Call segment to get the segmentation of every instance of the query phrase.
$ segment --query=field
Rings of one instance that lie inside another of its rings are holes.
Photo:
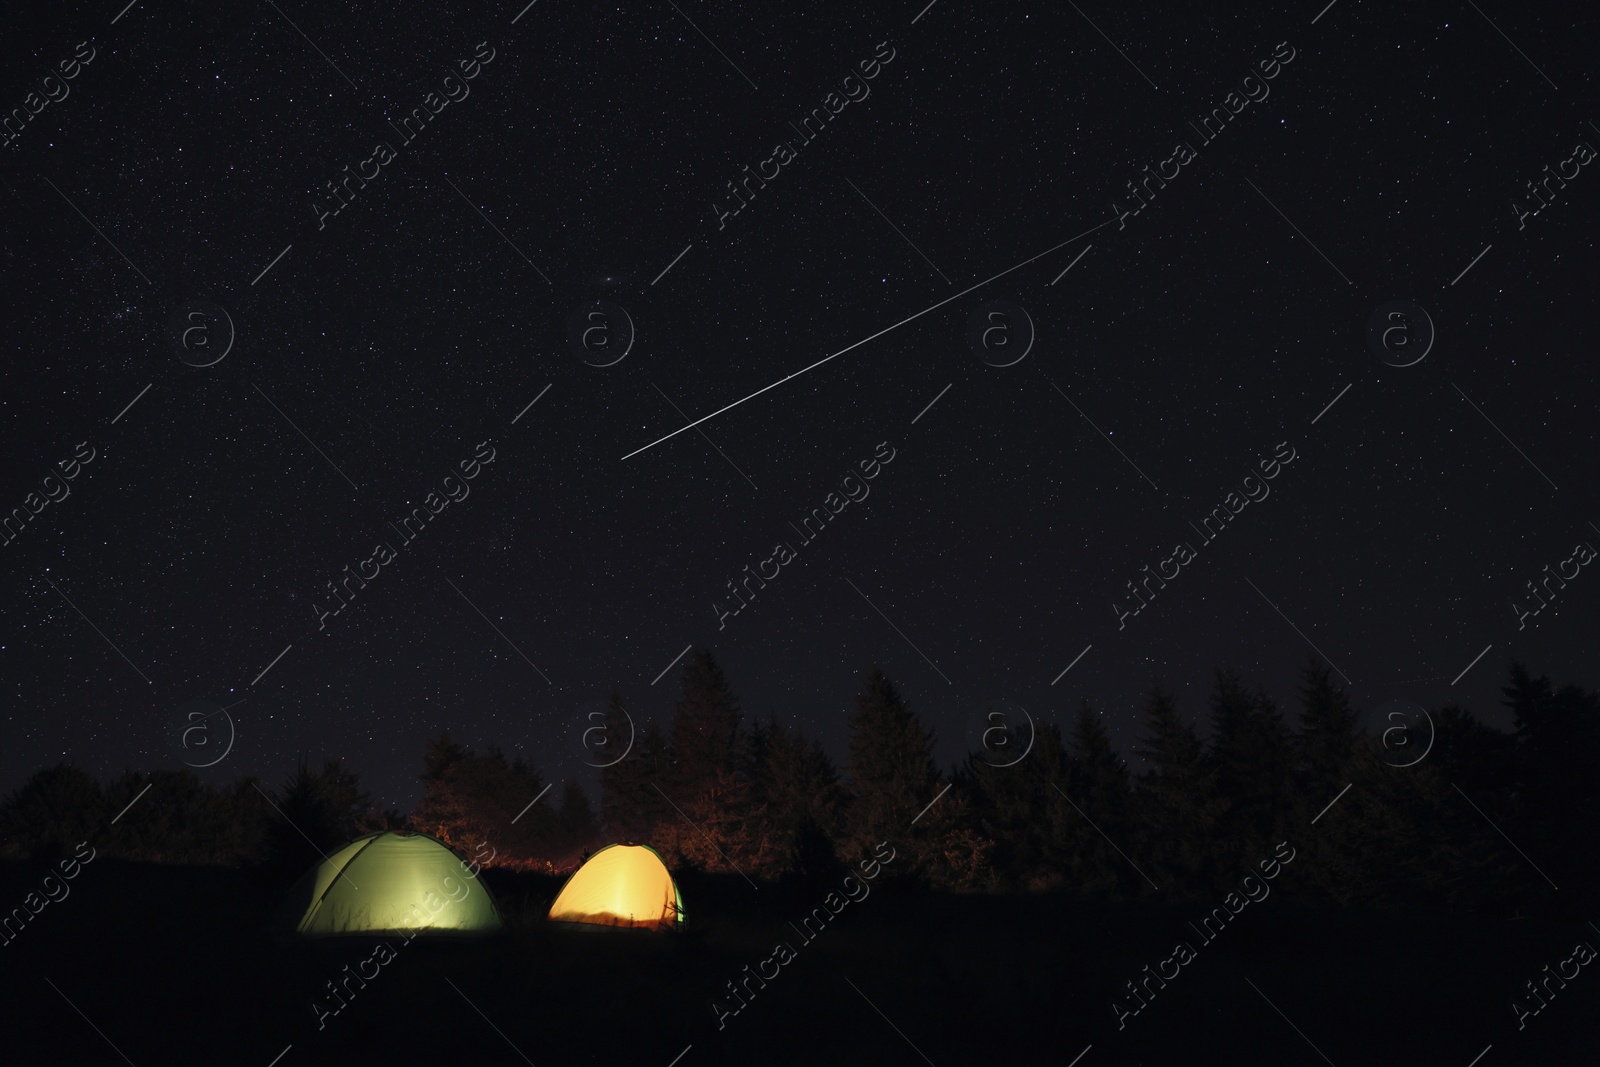
[[[68,898],[47,906],[2,949],[7,1063],[261,1064],[419,1064],[464,1059],[497,1064],[670,1063],[853,1064],[1070,1064],[1105,1064],[1467,1064],[1492,1044],[1480,1065],[1592,1063],[1600,1040],[1600,980],[1585,967],[1519,1030],[1511,1004],[1522,984],[1600,936],[1582,923],[1305,909],[1295,903],[1293,873],[1286,872],[1272,897],[1248,907],[1209,944],[1193,931],[1206,906],[1100,903],[1053,895],[1017,897],[935,895],[881,882],[807,941],[793,925],[821,903],[829,887],[752,886],[738,877],[686,875],[680,882],[691,923],[683,936],[559,932],[542,920],[558,880],[486,871],[510,927],[507,937],[472,943],[392,942],[394,957],[319,1028],[315,1001],[334,1007],[324,983],[373,954],[372,941],[300,943],[271,927],[282,889],[225,869],[126,864],[106,858],[82,872]],[[1125,986],[1171,955],[1177,941],[1188,941],[1196,955],[1119,1030],[1111,1002],[1136,1007]],[[754,972],[783,941],[794,953],[737,1014],[717,1015],[736,1006],[724,985]],[[19,903],[38,882],[38,872],[16,865],[0,868],[0,899]]]

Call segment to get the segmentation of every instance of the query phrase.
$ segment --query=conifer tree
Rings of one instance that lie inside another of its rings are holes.
[[[1300,704],[1300,727],[1295,738],[1300,757],[1303,787],[1313,802],[1326,803],[1350,782],[1349,771],[1361,738],[1358,728],[1358,714],[1350,705],[1346,694],[1333,683],[1329,666],[1310,656],[1302,671],[1302,683],[1299,688]]]
[[[1084,827],[1083,818],[1072,809],[1061,789],[1070,785],[1071,762],[1059,725],[1042,718],[1029,718],[1018,724],[1009,717],[995,721],[986,711],[982,750],[972,754],[953,792],[969,793],[973,819],[985,839],[994,843],[991,855],[997,884],[1009,890],[1042,890],[1065,885],[1077,835]],[[1025,733],[1031,721],[1031,740]]]
[[[1486,793],[1471,797],[1475,810],[1447,778],[1442,766],[1429,758],[1401,768],[1383,759],[1380,742],[1368,739],[1348,766],[1350,790],[1319,816],[1315,827],[1302,827],[1294,842],[1308,856],[1299,877],[1341,905],[1376,909],[1501,907],[1539,892],[1539,878],[1513,850],[1507,847],[1484,816],[1501,826],[1511,826],[1511,812],[1503,807],[1505,798]]]
[[[1152,766],[1135,783],[1142,823],[1148,830],[1140,839],[1140,851],[1162,875],[1154,876],[1172,884],[1179,891],[1200,892],[1214,887],[1226,874],[1215,869],[1214,856],[1218,821],[1226,805],[1216,798],[1214,775],[1204,756],[1203,746],[1194,727],[1182,718],[1171,695],[1158,684],[1152,688],[1143,707],[1147,733],[1134,753]]]
[[[1600,795],[1594,787],[1594,770],[1600,759],[1600,696],[1571,684],[1555,690],[1546,676],[1534,678],[1521,663],[1511,663],[1511,684],[1503,690],[1506,705],[1513,711],[1520,807],[1517,820],[1521,845],[1546,859],[1540,864],[1558,884],[1565,880],[1580,892],[1600,890]]]
[[[424,767],[419,777],[425,785],[442,779],[449,767],[465,757],[466,751],[464,747],[451,741],[449,731],[445,729],[438,738],[427,739],[424,748]]]
[[[904,853],[910,860],[902,870],[926,862],[932,853],[926,835],[939,824],[920,825],[929,819],[914,821],[939,793],[939,778],[932,756],[933,740],[881,670],[875,665],[866,675],[851,719],[848,764],[851,797],[847,846],[841,858],[847,863],[869,852],[876,843],[907,841]]]
[[[600,817],[610,836],[623,841],[648,840],[648,828],[644,826],[637,788],[641,778],[639,768],[641,737],[619,694],[614,691],[611,695],[604,724],[591,743],[586,737],[586,744],[594,762],[600,765]]]
[[[756,788],[754,810],[761,812],[764,836],[760,867],[771,876],[791,875],[808,881],[831,877],[839,866],[831,838],[838,830],[843,796],[836,767],[818,742],[774,720],[752,732]]]
[[[656,843],[664,832],[677,826],[679,817],[673,809],[666,792],[671,787],[672,753],[666,737],[659,723],[651,718],[641,732],[635,746],[629,786],[634,821],[633,830],[635,843]]]
[[[562,852],[574,853],[587,849],[596,843],[598,835],[598,824],[589,800],[581,784],[575,781],[569,781],[564,784],[558,818],[562,836]]]
[[[673,859],[705,870],[741,870],[757,861],[759,829],[751,820],[750,756],[739,703],[710,651],[698,648],[691,653],[681,676],[681,694],[675,709],[670,741],[670,771],[665,782],[655,783],[677,820],[656,827]]]
[[[1428,758],[1436,761],[1447,777],[1470,795],[1509,792],[1516,783],[1516,739],[1514,734],[1487,726],[1460,705],[1452,704],[1440,709],[1431,716],[1435,734],[1433,749]]]
[[[1026,768],[1026,806],[1018,810],[1026,812],[1033,831],[1023,839],[1026,848],[1019,871],[1025,888],[1050,889],[1068,884],[1072,839],[1083,830],[1081,815],[1071,807],[1062,789],[1070,784],[1072,760],[1062,728],[1055,721],[1039,721],[1033,751],[1017,769]]]
[[[359,786],[359,775],[343,768],[341,759],[326,759],[320,772],[312,770],[307,757],[302,755],[294,772],[279,789],[270,791],[276,814],[269,822],[269,848],[274,866],[290,869],[305,867],[343,845],[357,835],[362,818],[371,812],[371,799]]]
[[[1071,825],[1070,881],[1078,891],[1090,894],[1140,892],[1138,885],[1147,884],[1121,850],[1133,841],[1131,810],[1132,791],[1126,763],[1116,754],[1098,714],[1083,699],[1073,727],[1070,749],[1072,764],[1066,793],[1083,823]]]
[[[726,771],[735,767],[739,751],[741,711],[722,670],[708,650],[697,647],[691,652],[681,675],[681,694],[675,709],[670,738],[675,784],[686,796],[695,797],[715,789]]]
[[[499,864],[548,864],[559,847],[560,830],[556,811],[545,795],[545,782],[539,771],[521,760],[508,761],[496,745],[481,755],[457,749],[444,737],[430,744],[424,772],[427,777],[423,796],[411,815],[412,826],[471,856],[491,848]],[[449,761],[431,757],[449,752]]]
[[[1294,787],[1292,737],[1281,713],[1265,691],[1248,691],[1233,670],[1218,669],[1211,699],[1211,737],[1206,759],[1215,775],[1217,796],[1228,804],[1219,826],[1221,844],[1219,859],[1225,869],[1252,869],[1260,857],[1270,855],[1275,844],[1283,840],[1294,821],[1298,793]]]
[[[0,805],[0,858],[15,860],[32,859],[47,863],[72,855],[77,844],[89,839],[107,819],[117,812],[103,799],[99,784],[87,773],[61,762],[54,767],[38,771]]]
[[[674,786],[669,779],[672,753],[660,726],[654,719],[642,723],[630,716],[620,696],[613,692],[607,714],[603,737],[590,746],[600,764],[601,817],[607,836],[618,842],[651,845],[664,853],[670,849],[665,835],[675,833],[674,825],[680,819],[667,800]]]

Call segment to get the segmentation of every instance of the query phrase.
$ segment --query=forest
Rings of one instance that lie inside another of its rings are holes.
[[[711,652],[697,647],[686,662],[670,723],[644,722],[635,732],[628,709],[613,695],[605,729],[610,739],[632,738],[625,757],[600,771],[598,807],[576,781],[551,789],[538,769],[494,749],[474,753],[441,734],[421,746],[422,799],[409,814],[374,807],[355,770],[340,760],[302,761],[278,783],[249,777],[211,787],[186,770],[129,771],[104,784],[69,764],[41,770],[0,804],[0,859],[46,863],[69,855],[83,842],[124,861],[234,867],[288,880],[336,846],[369,829],[408,828],[436,836],[483,866],[556,874],[574,869],[593,848],[614,841],[650,844],[676,872],[735,873],[756,882],[826,882],[888,840],[899,857],[887,877],[935,891],[996,894],[1051,893],[1104,900],[1208,900],[1232,888],[1280,845],[1316,839],[1315,862],[1303,864],[1301,893],[1337,906],[1379,910],[1418,907],[1509,916],[1548,911],[1554,900],[1586,897],[1600,876],[1593,841],[1600,802],[1588,776],[1600,756],[1600,696],[1511,666],[1504,693],[1513,729],[1492,728],[1458,705],[1433,709],[1427,757],[1399,766],[1320,662],[1305,663],[1292,713],[1230,669],[1216,669],[1203,722],[1189,721],[1159,684],[1144,696],[1138,774],[1112,746],[1100,715],[1084,701],[1065,721],[1038,720],[1029,739],[1010,720],[985,732],[983,748],[942,771],[932,757],[934,737],[879,668],[859,679],[842,768],[816,740],[774,721],[750,720]],[[105,823],[148,788],[151,795],[110,835]]]

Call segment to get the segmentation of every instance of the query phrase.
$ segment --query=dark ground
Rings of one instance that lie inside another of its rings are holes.
[[[340,940],[305,946],[276,936],[269,925],[280,891],[233,870],[123,864],[107,857],[84,869],[66,899],[48,905],[0,954],[5,1023],[4,1063],[269,1064],[291,1044],[279,1064],[422,1064],[465,1058],[496,1064],[643,1063],[686,1067],[709,1062],[780,1064],[1068,1064],[1090,1044],[1081,1067],[1105,1064],[1468,1064],[1492,1043],[1479,1065],[1593,1063],[1600,1043],[1600,977],[1587,966],[1520,1033],[1510,1005],[1519,984],[1570,955],[1576,940],[1600,945],[1600,934],[1581,923],[1311,909],[1295,903],[1292,874],[1206,945],[1187,928],[1208,906],[1085,902],[1068,896],[942,896],[880,884],[806,944],[787,923],[819,904],[827,888],[751,887],[738,877],[680,877],[691,926],[684,936],[561,934],[541,920],[560,880],[487,872],[512,932],[484,943],[397,943],[396,957],[319,1032],[311,1003],[339,968],[370,956],[371,943]],[[1180,938],[1194,945],[1199,955],[1119,1033],[1109,1004],[1124,983],[1169,954]],[[725,982],[767,957],[780,939],[794,946],[797,956],[720,1032],[711,1004]],[[44,873],[15,864],[0,869],[0,901],[18,905]]]

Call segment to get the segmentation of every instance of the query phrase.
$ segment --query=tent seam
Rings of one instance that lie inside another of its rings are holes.
[[[309,909],[299,925],[297,932],[303,933],[307,925],[319,910],[326,897],[338,880],[358,858],[380,838],[391,831],[376,831],[371,837],[368,842],[345,862],[330,880],[327,886]]]

